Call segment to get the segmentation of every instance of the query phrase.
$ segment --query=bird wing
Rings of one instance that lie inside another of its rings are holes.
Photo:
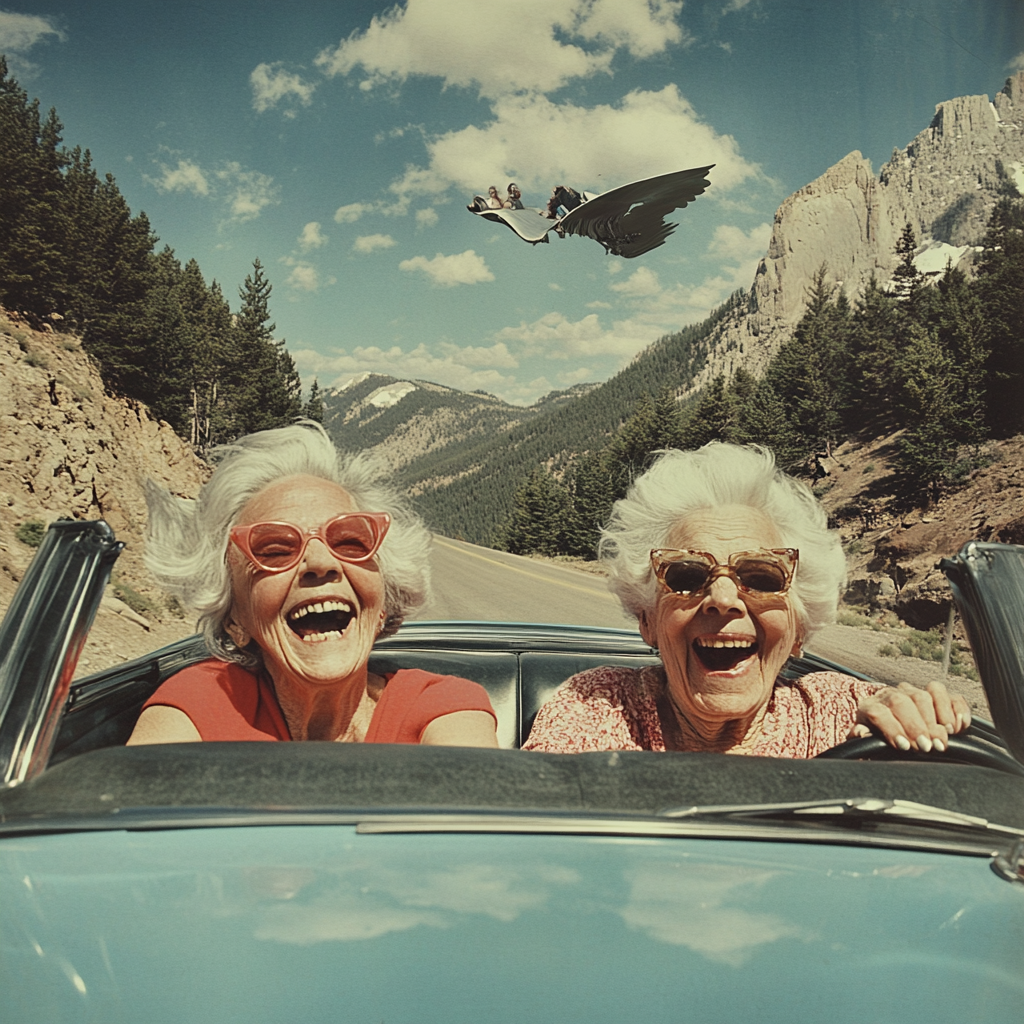
[[[623,185],[590,199],[568,213],[556,223],[560,233],[590,237],[601,243],[610,254],[633,258],[662,245],[678,225],[665,222],[665,217],[674,210],[683,208],[704,192],[710,183],[706,176],[714,165],[677,171]]]
[[[541,210],[534,208],[525,208],[521,210],[509,209],[492,209],[476,212],[476,216],[496,222],[503,223],[510,228],[522,239],[533,244],[548,241],[547,234],[555,225],[554,221],[545,216]]]

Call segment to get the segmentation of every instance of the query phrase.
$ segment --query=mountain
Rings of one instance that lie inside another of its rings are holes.
[[[917,268],[928,275],[939,276],[948,261],[968,268],[996,201],[1009,191],[1024,195],[1024,70],[1011,77],[992,102],[984,95],[955,98],[939,104],[932,121],[904,150],[895,150],[877,177],[859,151],[853,151],[818,178],[786,199],[776,212],[769,249],[758,266],[745,309],[726,319],[710,340],[708,360],[690,387],[696,392],[721,372],[730,378],[740,365],[759,376],[782,343],[789,339],[806,306],[807,284],[824,263],[831,279],[852,301],[861,295],[873,275],[883,284],[889,281],[898,262],[894,248],[906,224],[910,224],[918,241]]]
[[[897,265],[896,242],[909,222],[920,245],[914,262],[923,273],[938,277],[948,261],[968,269],[995,202],[1006,193],[1024,194],[1024,70],[1011,78],[991,102],[987,96],[960,97],[938,104],[932,123],[886,163],[877,175],[859,152],[853,152],[785,200],[776,211],[771,241],[748,291],[736,293],[706,320],[655,341],[615,377],[576,396],[566,392],[523,411],[490,396],[470,395],[422,382],[404,384],[385,377],[361,378],[331,393],[329,429],[342,446],[372,447],[386,457],[432,527],[444,533],[488,545],[509,512],[515,490],[534,468],[543,464],[558,475],[580,453],[600,448],[629,415],[641,395],[669,387],[686,403],[720,373],[730,378],[741,366],[759,377],[804,314],[810,279],[825,264],[829,279],[856,300],[873,276],[885,285]]]
[[[596,384],[580,384],[565,391],[553,391],[528,408],[513,406],[483,391],[466,392],[425,381],[400,380],[386,375],[363,373],[323,393],[325,427],[341,450],[370,450],[409,484],[423,478],[426,467],[436,461],[437,452],[447,457],[490,441],[535,418],[555,411],[595,388]]]

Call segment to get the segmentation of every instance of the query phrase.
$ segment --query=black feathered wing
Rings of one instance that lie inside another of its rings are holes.
[[[560,219],[555,226],[559,233],[590,237],[603,245],[609,254],[633,258],[662,245],[678,225],[666,222],[665,218],[674,210],[683,208],[704,192],[711,182],[705,177],[714,165],[667,173],[624,185],[589,199]]]

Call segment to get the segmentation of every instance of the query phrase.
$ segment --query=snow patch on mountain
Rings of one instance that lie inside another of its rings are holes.
[[[388,408],[394,406],[407,395],[417,390],[417,386],[409,382],[401,381],[377,389],[367,396],[366,403],[378,408]]]

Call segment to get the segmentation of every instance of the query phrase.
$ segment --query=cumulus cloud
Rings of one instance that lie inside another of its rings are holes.
[[[1014,72],[1024,70],[1024,52],[1022,52],[1012,59],[1009,65],[1009,69]]]
[[[387,348],[375,346],[361,346],[327,355],[308,349],[290,350],[298,369],[304,376],[317,374],[321,381],[327,380],[332,387],[342,384],[353,375],[366,372],[385,373],[407,379],[426,380],[467,391],[480,390],[501,395],[511,402],[519,396],[520,386],[513,373],[519,364],[504,344],[460,347],[451,343],[428,347],[421,343],[408,352],[397,345]],[[519,400],[527,400],[528,396],[522,395]]]
[[[372,204],[358,203],[358,202],[341,206],[335,211],[334,218],[335,222],[340,224],[345,223],[353,223],[357,221],[366,213],[371,212],[374,208]]]
[[[63,43],[65,35],[57,26],[54,19],[36,15],[29,15],[7,11],[0,11],[0,52],[5,54],[11,73],[24,82],[34,78],[38,72],[39,67],[24,55],[38,44],[48,42],[52,36]]]
[[[66,36],[53,22],[50,18],[7,11],[0,11],[0,50],[7,54],[24,52],[52,36],[63,42]]]
[[[415,215],[416,223],[418,228],[427,228],[435,226],[439,220],[438,213],[431,207],[417,210]]]
[[[302,251],[319,248],[327,244],[328,238],[322,233],[321,226],[318,222],[309,222],[304,227],[298,239],[298,243]]]
[[[199,196],[208,196],[210,192],[209,179],[197,163],[189,160],[179,159],[176,168],[160,163],[162,174],[158,177],[143,175],[144,179],[155,186],[159,192],[190,192]]]
[[[454,185],[464,192],[477,191],[494,177],[496,168],[520,184],[529,205],[541,205],[552,183],[563,180],[598,193],[623,183],[682,168],[712,163],[710,197],[761,175],[759,167],[742,158],[735,139],[704,122],[673,83],[657,91],[632,90],[617,103],[583,107],[569,101],[558,103],[537,95],[503,97],[492,104],[493,120],[480,126],[472,125],[427,140],[427,166],[411,166],[390,187],[400,202],[414,195],[437,195]],[[551,146],[551,137],[559,138],[559,146]]]
[[[280,63],[261,63],[251,72],[250,79],[253,95],[253,107],[259,112],[263,112],[274,107],[283,100],[292,98],[305,106],[309,105],[316,86],[312,83],[305,82],[296,74],[286,71]]]
[[[399,263],[399,270],[411,272],[422,272],[436,285],[442,287],[453,287],[459,285],[494,281],[495,277],[486,264],[485,260],[473,250],[468,250],[462,253],[448,256],[438,253],[432,260],[420,255]]]
[[[411,76],[438,77],[446,87],[474,88],[488,98],[523,92],[551,92],[576,79],[609,72],[615,52],[623,50],[635,57],[649,57],[687,39],[676,18],[683,5],[679,0],[522,0],[515,6],[515,31],[465,31],[480,20],[482,10],[474,0],[410,0],[372,18],[368,28],[319,53],[316,62],[326,76],[348,75],[358,71],[363,77],[359,87],[368,90],[382,83],[401,83]]]
[[[383,234],[374,234],[370,235],[357,237],[353,245],[353,251],[362,254],[369,254],[376,251],[393,247],[397,244],[394,238],[389,235]]]
[[[501,328],[494,336],[498,341],[520,345],[526,354],[541,354],[550,359],[587,358],[598,356],[614,356],[621,362],[626,360],[655,340],[650,326],[628,320],[616,322],[610,329],[603,326],[597,313],[592,313],[577,321],[570,320],[561,313],[553,311],[530,323],[522,322],[517,326]]]
[[[227,188],[231,220],[241,223],[256,219],[265,207],[279,203],[278,190],[271,177],[260,172],[246,170],[236,161],[225,162],[220,170],[216,171],[216,176]]]
[[[657,273],[645,266],[641,266],[625,280],[610,285],[611,290],[630,297],[642,297],[656,295],[661,292],[661,285]]]
[[[716,228],[708,250],[709,255],[739,262],[745,262],[758,259],[766,252],[771,236],[772,226],[765,222],[747,232],[735,226],[721,225]]]
[[[157,176],[143,174],[143,179],[162,192],[188,192],[196,196],[222,201],[228,209],[227,222],[241,223],[255,219],[266,206],[278,203],[279,188],[273,184],[273,178],[260,172],[246,169],[237,161],[225,161],[215,170],[204,170],[196,161],[179,158],[175,167],[158,160],[154,161],[162,172]]]
[[[320,286],[319,274],[316,268],[307,262],[303,261],[294,261],[289,275],[286,281],[287,286],[298,291],[309,292],[316,292]]]

